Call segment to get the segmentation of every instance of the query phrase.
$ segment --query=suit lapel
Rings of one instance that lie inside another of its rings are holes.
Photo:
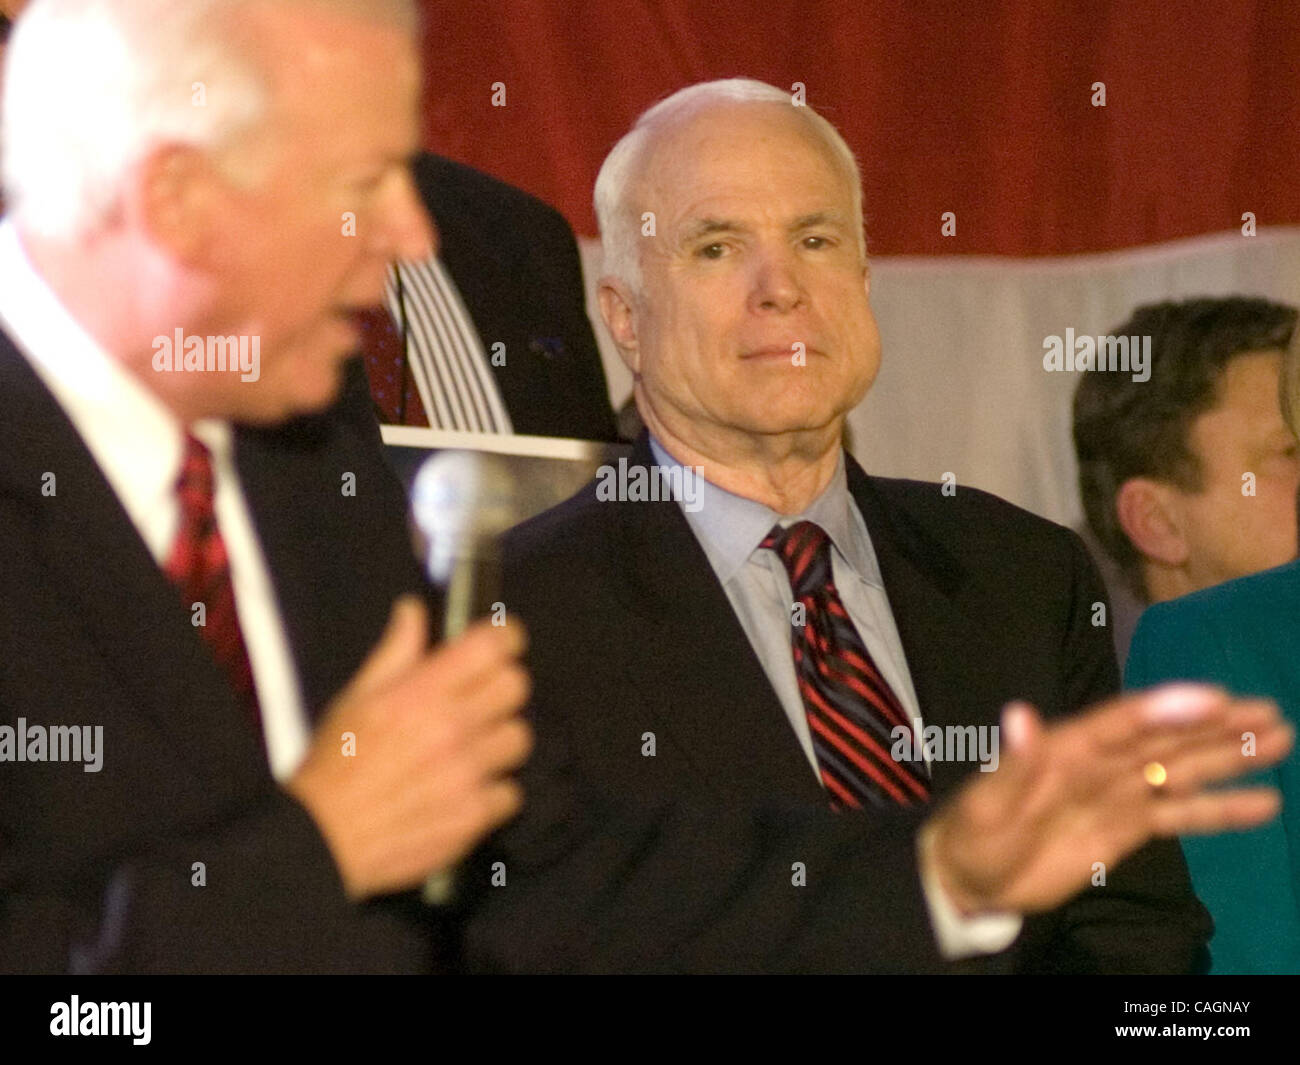
[[[301,416],[271,428],[237,427],[235,434],[235,464],[265,560],[298,675],[304,707],[313,722],[352,677],[385,627],[393,600],[401,593],[429,594],[404,518],[407,503],[404,489],[384,460],[378,429],[371,411],[369,389],[360,359],[345,364],[342,391],[334,407],[319,414]],[[350,474],[354,481],[355,495],[344,494],[341,479]]]
[[[3,397],[11,445],[0,452],[0,487],[30,513],[43,559],[48,570],[51,594],[62,599],[68,624],[80,626],[121,686],[132,709],[152,723],[207,781],[215,796],[235,794],[266,780],[268,773],[259,744],[178,595],[158,566],[71,422],[28,363],[7,338],[0,335],[0,393]],[[53,475],[54,495],[41,494],[47,473]]]
[[[675,502],[626,502],[617,504],[625,555],[620,561],[628,607],[643,619],[648,641],[627,657],[637,690],[647,694],[653,708],[703,776],[726,788],[727,794],[762,800],[783,794],[820,804],[825,799],[776,695],[704,553]],[[998,706],[991,664],[1001,659],[995,632],[962,602],[968,574],[942,542],[891,503],[851,457],[847,457],[849,488],[867,523],[925,726],[995,725],[986,708]],[[973,763],[936,760],[931,767],[936,797],[950,792],[972,771]],[[654,465],[644,433],[628,462],[632,465]],[[720,720],[719,706],[729,708]]]
[[[760,663],[704,553],[676,502],[618,502],[624,557],[614,561],[628,577],[623,585],[627,607],[642,619],[646,641],[629,649],[627,663],[634,683],[703,778],[729,798],[769,802],[777,796],[823,804],[825,797]],[[654,466],[647,435],[641,435],[628,464]]]
[[[1005,648],[998,648],[988,624],[964,612],[962,598],[968,575],[946,547],[896,506],[888,502],[877,485],[850,456],[846,456],[849,487],[867,525],[925,726],[996,724],[996,719],[978,720],[975,708],[989,704],[984,663],[995,664],[1005,656]],[[933,793],[938,797],[953,789],[973,769],[970,762],[933,761],[932,766]]]

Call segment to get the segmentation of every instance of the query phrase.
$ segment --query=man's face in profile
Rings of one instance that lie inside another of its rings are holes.
[[[341,361],[356,350],[359,336],[350,316],[359,308],[381,302],[388,263],[396,257],[428,255],[433,237],[429,221],[416,195],[407,163],[417,144],[418,65],[412,41],[393,28],[266,5],[256,12],[248,31],[269,52],[268,67],[276,71],[268,125],[247,147],[251,163],[266,162],[265,178],[250,187],[221,181],[213,206],[224,223],[211,227],[211,246],[198,250],[215,289],[215,332],[261,337],[261,378],[252,383],[224,377],[216,387],[226,389],[223,406],[239,419],[263,423],[324,406],[337,394]]]
[[[1296,444],[1281,415],[1278,399],[1282,352],[1275,350],[1238,354],[1227,363],[1218,385],[1218,403],[1193,421],[1188,442],[1200,465],[1203,489],[1195,493],[1180,492],[1192,579],[1196,587],[1205,587],[1283,564],[1297,557],[1296,495],[1300,482],[1300,462]],[[1254,494],[1248,494],[1247,474],[1252,474]]]
[[[636,350],[631,359],[642,380],[643,398],[680,437],[683,425],[711,433],[774,434],[832,426],[865,395],[879,367],[879,337],[869,304],[850,177],[791,106],[766,103],[710,106],[656,139],[646,152],[640,183],[629,196],[637,211],[655,211],[658,236],[641,240],[642,295],[635,310]]]

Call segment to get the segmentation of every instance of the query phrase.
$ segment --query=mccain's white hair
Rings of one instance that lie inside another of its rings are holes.
[[[418,22],[413,0],[33,0],[16,22],[6,52],[0,143],[3,147],[3,180],[8,209],[25,227],[50,237],[71,237],[101,219],[116,201],[129,170],[158,144],[182,143],[219,153],[237,146],[267,115],[270,98],[269,72],[259,65],[247,34],[240,32],[240,16],[259,4],[295,5],[391,25],[413,34]],[[249,183],[257,179],[222,159],[231,178]]]
[[[637,292],[641,283],[639,255],[642,218],[628,199],[630,189],[637,179],[644,153],[658,132],[706,107],[724,103],[780,103],[794,109],[823,143],[850,180],[860,253],[865,263],[866,249],[860,169],[854,154],[833,124],[804,103],[796,105],[792,93],[754,79],[734,78],[699,83],[679,90],[642,113],[629,132],[618,141],[603,162],[594,187],[594,206],[602,241],[602,272],[619,278]]]

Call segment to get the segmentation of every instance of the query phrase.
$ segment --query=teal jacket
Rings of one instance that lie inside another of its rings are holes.
[[[1214,682],[1237,694],[1273,698],[1293,726],[1300,725],[1300,561],[1210,588],[1179,599],[1151,606],[1142,616],[1131,643],[1124,684],[1132,689],[1178,679]],[[1217,927],[1210,943],[1212,973],[1300,973],[1300,758],[1294,750],[1282,765],[1254,774],[1246,782],[1278,787],[1283,797],[1282,816],[1251,832],[1185,838],[1181,841],[1196,893],[1210,911]]]

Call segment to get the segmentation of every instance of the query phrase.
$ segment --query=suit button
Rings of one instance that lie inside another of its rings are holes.
[[[565,353],[565,347],[562,337],[545,337],[532,339],[529,344],[530,352],[549,361],[563,357]]]

